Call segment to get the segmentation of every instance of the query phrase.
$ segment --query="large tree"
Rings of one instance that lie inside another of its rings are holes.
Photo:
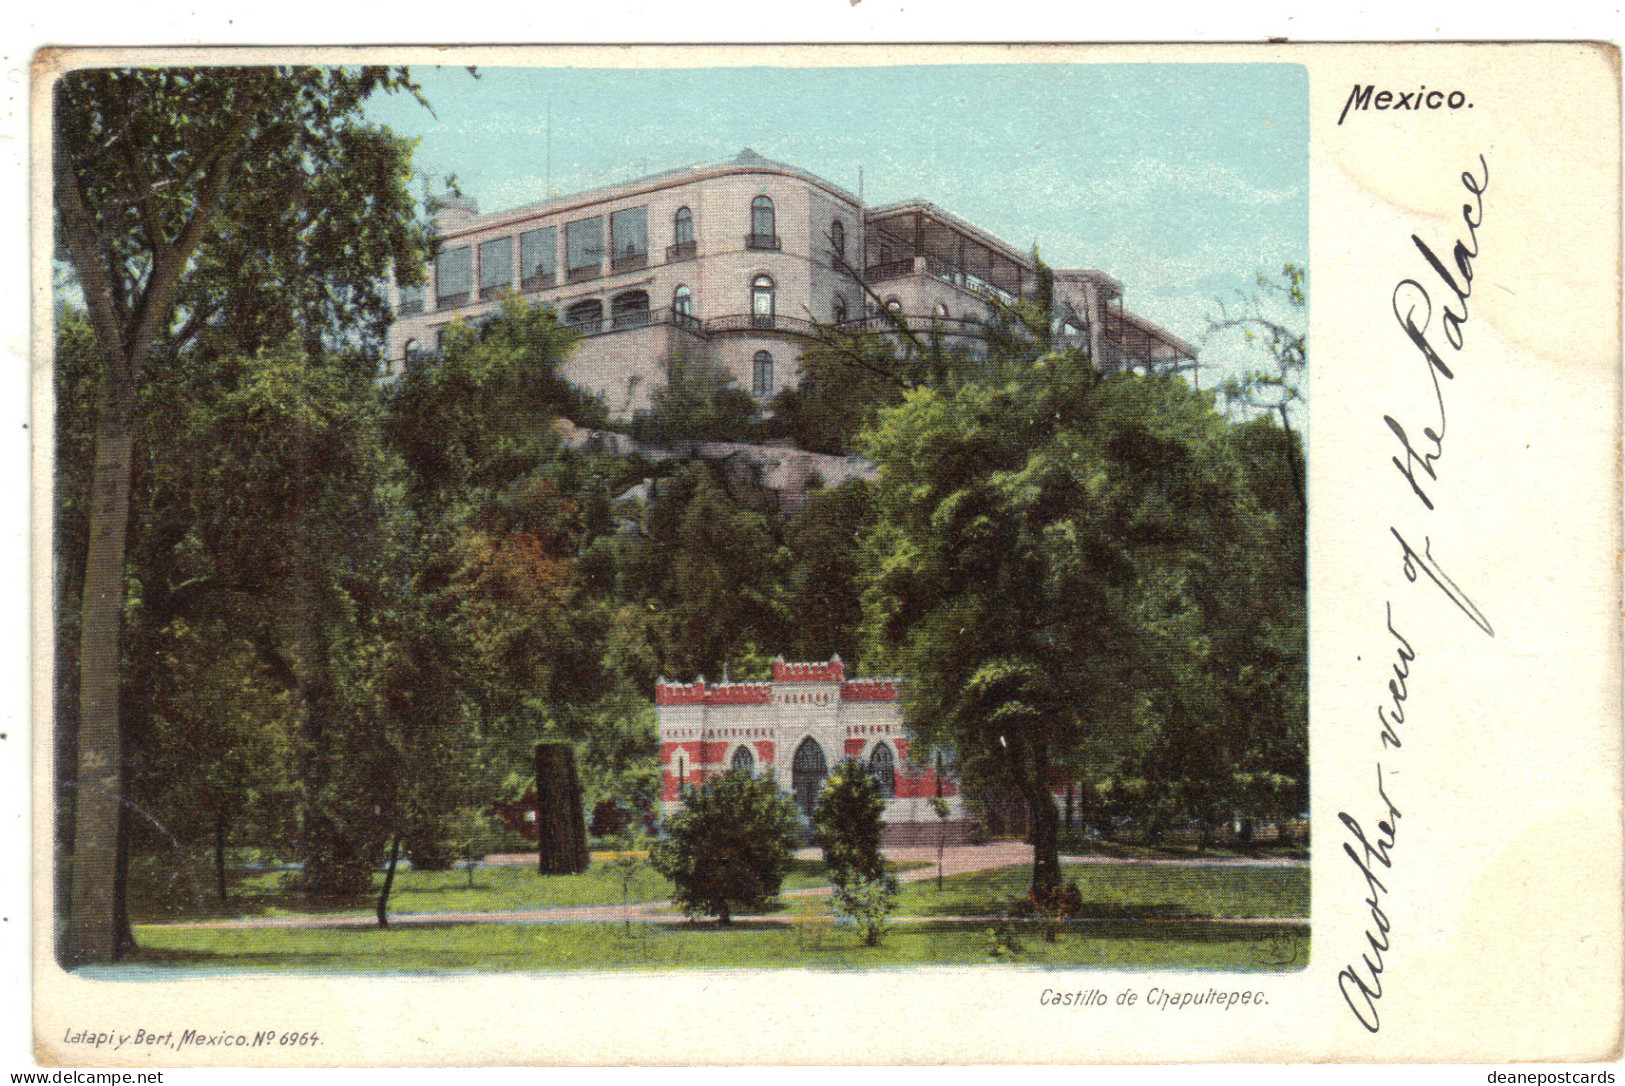
[[[964,767],[1020,791],[1032,816],[1035,889],[1046,892],[1059,884],[1058,812],[1051,789],[1082,763],[1140,747],[1174,708],[1188,706],[1212,651],[1220,594],[1232,571],[1252,562],[1260,534],[1258,508],[1225,420],[1211,409],[1211,399],[1170,375],[1103,375],[1075,350],[1047,352],[1033,339],[1025,358],[993,359],[980,374],[910,391],[868,435],[868,449],[882,470],[876,488],[878,582],[869,600],[871,627],[893,666],[910,677],[910,723],[924,740],[954,745]]]
[[[302,331],[308,340],[380,329],[388,317],[378,285],[393,264],[408,279],[421,274],[426,237],[411,218],[409,144],[363,122],[362,105],[374,91],[417,91],[404,69],[164,68],[76,70],[57,78],[54,102],[54,196],[59,246],[83,294],[99,364],[78,651],[76,791],[70,908],[63,956],[70,965],[116,957],[117,824],[122,789],[119,661],[132,458],[143,383],[154,363],[176,355],[211,329],[238,329],[275,289],[296,293],[277,332]]]

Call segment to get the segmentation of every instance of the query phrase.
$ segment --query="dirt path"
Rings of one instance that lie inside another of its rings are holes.
[[[645,901],[626,905],[562,906],[483,911],[391,912],[391,927],[423,927],[486,923],[521,924],[616,923],[620,922],[678,924],[688,921],[666,901]],[[197,929],[309,929],[377,927],[372,914],[321,914],[205,921],[185,921],[142,926]],[[953,846],[943,850],[943,875],[955,875],[1031,864],[1032,846],[1017,842],[997,842],[992,844]],[[1106,857],[1061,856],[1062,864],[1132,864],[1154,866],[1298,867],[1308,863],[1289,859],[1231,859],[1191,860],[1178,858],[1122,860]],[[935,847],[884,848],[885,857],[893,862],[930,864],[897,874],[899,883],[923,882],[937,877],[937,853]],[[1307,918],[1160,918],[1149,922],[1243,925],[1308,923]],[[897,924],[937,921],[988,922],[998,917],[952,917],[908,916],[893,918]],[[827,895],[831,887],[813,886],[781,893],[781,899],[802,899]],[[486,862],[504,865],[534,862],[534,856],[516,854],[488,858]],[[821,851],[813,847],[796,853],[799,859],[820,859]],[[740,922],[759,921],[764,917],[742,916]]]

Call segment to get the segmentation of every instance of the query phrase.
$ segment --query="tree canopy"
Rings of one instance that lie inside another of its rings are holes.
[[[83,295],[97,365],[86,511],[77,653],[61,659],[79,671],[76,695],[62,707],[76,717],[70,911],[63,956],[70,964],[113,959],[120,948],[118,828],[126,780],[119,672],[131,477],[142,386],[156,364],[194,347],[205,357],[222,344],[250,353],[300,338],[306,348],[366,343],[390,318],[378,285],[394,266],[408,279],[422,267],[428,235],[411,215],[409,145],[363,119],[362,105],[373,92],[418,92],[404,68],[92,68],[63,74],[54,87],[54,194],[58,247]],[[361,350],[348,355],[359,369],[372,369]]]
[[[1211,399],[1172,375],[1103,374],[1076,350],[1048,351],[1036,337],[1022,350],[941,385],[912,389],[865,434],[866,448],[881,470],[874,490],[879,519],[869,538],[877,560],[875,585],[867,600],[870,630],[892,670],[911,676],[907,718],[922,739],[953,745],[966,772],[1020,791],[1033,818],[1035,888],[1050,889],[1059,882],[1053,787],[1081,769],[1124,763],[1184,719],[1226,735],[1244,723],[1213,691],[1214,679],[1246,665],[1258,642],[1230,637],[1230,624],[1249,607],[1241,591],[1276,568],[1269,514],[1250,478],[1231,425],[1212,409]],[[1179,750],[1198,750],[1208,737],[1185,732]]]

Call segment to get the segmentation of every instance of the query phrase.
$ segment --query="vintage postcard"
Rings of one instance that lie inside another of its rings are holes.
[[[41,51],[33,65],[35,339],[34,1059],[57,1067],[1611,1060],[1622,1038],[1619,51],[1579,43],[1427,46],[827,46]]]

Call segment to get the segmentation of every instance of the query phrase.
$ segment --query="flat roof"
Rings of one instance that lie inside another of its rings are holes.
[[[768,159],[746,147],[733,158],[720,163],[683,166],[657,172],[623,182],[592,188],[505,210],[469,216],[441,228],[442,236],[460,235],[550,214],[555,214],[692,182],[733,174],[748,173],[777,174],[808,182],[856,206],[862,207],[856,196],[837,185],[798,167]]]

